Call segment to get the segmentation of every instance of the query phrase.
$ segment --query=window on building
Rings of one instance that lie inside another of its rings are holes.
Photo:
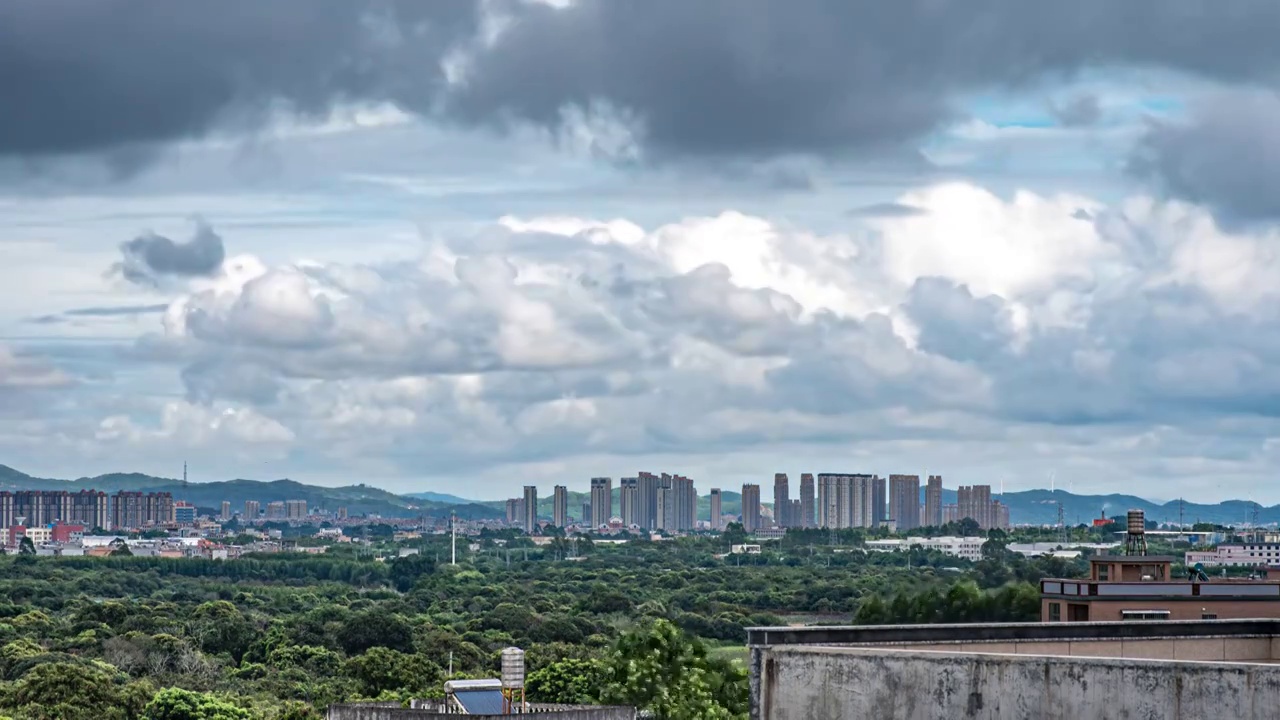
[[[1098,566],[1098,579],[1101,581],[1109,581],[1109,566],[1104,564]]]
[[[1051,602],[1049,605],[1049,622],[1061,622],[1061,604],[1056,602]]]
[[[1170,616],[1170,612],[1166,610],[1122,610],[1121,613],[1122,620],[1126,621],[1161,620],[1168,620]]]
[[[1202,612],[1202,620],[1214,620],[1218,619],[1218,615],[1216,613]]]

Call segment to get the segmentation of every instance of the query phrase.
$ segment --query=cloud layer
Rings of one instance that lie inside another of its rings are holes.
[[[1280,219],[1280,148],[1280,126],[1275,121],[1280,112],[1280,98],[1272,92],[1220,92],[1198,100],[1189,118],[1177,120],[1153,121],[1130,161],[1130,170],[1139,176],[1150,179],[1170,195],[1209,206],[1228,220],[1250,222]]]
[[[144,2],[51,0],[0,6],[0,246],[0,453],[83,462],[66,475],[193,460],[235,475],[269,462],[298,477],[494,479],[504,485],[634,471],[629,460],[705,474],[727,485],[780,470],[957,471],[968,482],[1059,470],[1059,477],[1159,479],[1159,485],[1274,476],[1280,439],[1276,290],[1280,285],[1275,122],[1280,4],[1258,0],[1083,0],[1077,3],[783,0],[573,0],[229,2],[162,13]],[[170,223],[195,211],[214,219],[187,234]],[[105,168],[139,171],[100,185]]]
[[[203,136],[218,128],[253,128],[277,111],[324,117],[336,102],[431,96],[443,78],[440,62],[449,42],[473,33],[477,4],[462,0],[440,0],[427,3],[365,0],[320,0],[316,2],[235,0],[173,12],[162,3],[111,0],[95,3],[55,0],[37,3],[9,3],[0,9],[0,87],[6,99],[6,112],[0,115],[0,153],[34,158],[91,151],[113,151],[125,163],[151,144]]]
[[[1005,200],[972,185],[955,183],[919,189],[897,200],[921,213],[872,218],[866,231],[822,236],[734,212],[645,229],[624,221],[507,219],[498,227],[432,242],[419,261],[372,265],[306,264],[269,267],[251,256],[234,257],[169,307],[161,331],[142,338],[136,353],[179,368],[187,399],[160,409],[159,431],[125,415],[105,420],[97,439],[136,448],[159,441],[209,448],[223,437],[252,437],[273,454],[305,449],[344,464],[375,456],[402,473],[445,473],[579,457],[744,452],[763,444],[1000,443],[1036,436],[1039,442],[1101,444],[1166,428],[1183,442],[1231,423],[1250,428],[1230,459],[1246,464],[1274,429],[1280,398],[1279,318],[1274,310],[1280,261],[1263,257],[1275,237],[1226,233],[1198,208],[1140,198],[1110,209],[1086,198],[1022,193]]]
[[[122,163],[142,157],[154,143],[200,137],[218,129],[255,127],[281,112],[322,118],[337,105],[388,102],[423,116],[492,128],[528,123],[557,129],[569,124],[600,139],[620,126],[654,157],[771,156],[785,153],[894,152],[962,113],[957,101],[970,93],[1031,87],[1099,67],[1159,67],[1228,82],[1271,82],[1280,60],[1269,30],[1280,23],[1280,6],[1263,0],[1222,4],[1207,0],[1086,1],[1064,4],[1003,0],[978,7],[959,0],[876,2],[752,0],[579,0],[565,4],[452,0],[425,3],[371,0],[261,3],[237,0],[171,14],[120,1],[87,4],[59,0],[11,5],[0,11],[0,85],[12,110],[0,117],[0,154],[32,158],[90,151],[113,151]],[[1092,119],[1098,113],[1084,95],[1059,110],[1069,125]]]

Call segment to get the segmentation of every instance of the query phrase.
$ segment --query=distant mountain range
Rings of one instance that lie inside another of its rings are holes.
[[[241,511],[246,500],[258,501],[264,509],[270,501],[305,500],[310,508],[332,511],[344,506],[351,515],[376,514],[388,517],[411,517],[420,515],[443,516],[453,509],[462,518],[498,517],[490,506],[472,504],[468,501],[450,504],[402,496],[367,485],[328,487],[309,485],[286,479],[263,481],[240,479],[214,482],[186,483],[178,479],[156,477],[137,473],[124,474],[116,473],[73,480],[64,480],[34,477],[0,464],[0,490],[95,490],[113,493],[120,491],[171,492],[175,499],[183,500],[206,510],[218,511],[223,501],[230,502],[234,511]]]
[[[1059,490],[1035,489],[994,496],[1009,506],[1011,521],[1016,524],[1051,524],[1057,521],[1058,505],[1061,501],[1064,521],[1072,525],[1088,523],[1104,514],[1109,517],[1122,516],[1130,509],[1143,510],[1147,519],[1163,523],[1186,523],[1205,522],[1226,525],[1238,525],[1252,523],[1256,511],[1256,522],[1263,525],[1280,523],[1280,505],[1266,507],[1254,502],[1242,500],[1229,500],[1213,504],[1174,501],[1159,503],[1124,494],[1095,495],[1077,495]]]
[[[171,492],[175,498],[215,512],[224,500],[232,503],[233,510],[241,510],[245,501],[254,499],[264,506],[270,501],[294,499],[306,500],[310,508],[332,511],[344,506],[351,515],[376,514],[386,517],[443,517],[452,512],[462,519],[492,519],[505,517],[505,500],[476,500],[446,493],[426,492],[401,495],[363,484],[339,487],[314,486],[286,479],[263,481],[242,479],[194,483],[136,473],[117,473],[67,480],[34,477],[0,464],[0,490],[98,490],[111,493],[122,491]],[[1230,500],[1214,504],[1166,502],[1158,503],[1130,495],[1077,495],[1066,491],[1037,489],[992,496],[1008,505],[1013,524],[1052,524],[1057,521],[1059,501],[1062,505],[1064,520],[1069,524],[1087,523],[1105,513],[1108,517],[1122,515],[1129,509],[1143,509],[1148,519],[1160,522],[1209,522],[1233,526],[1254,521],[1255,511],[1258,524],[1280,524],[1280,505],[1265,507],[1247,500]],[[726,514],[740,514],[741,498],[738,492],[722,491],[722,511]],[[589,492],[568,492],[569,515],[579,517],[583,503],[589,501]],[[552,517],[552,494],[549,488],[540,488],[539,517]],[[710,495],[698,498],[698,518],[710,517]],[[956,490],[943,489],[943,503],[956,503]],[[614,514],[618,513],[620,488],[614,487],[612,501]]]

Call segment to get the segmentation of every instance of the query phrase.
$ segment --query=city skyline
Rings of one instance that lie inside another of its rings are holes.
[[[748,533],[764,529],[847,528],[871,528],[885,525],[903,533],[925,526],[922,518],[935,526],[970,518],[982,529],[1011,527],[1010,509],[988,485],[957,486],[955,503],[943,503],[942,476],[930,475],[922,487],[919,475],[891,474],[887,478],[869,474],[816,474],[802,473],[799,498],[790,497],[790,479],[787,473],[774,473],[772,486],[773,504],[761,503],[761,483],[742,483],[738,518]],[[643,471],[636,476],[621,478],[618,489],[618,514],[614,514],[612,477],[590,477],[588,496],[577,519],[568,514],[568,487],[560,484],[554,487],[550,523],[555,526],[581,525],[600,529],[615,523],[625,527],[671,532],[693,531],[704,522],[714,530],[723,524],[722,488],[711,487],[706,496],[699,495],[691,477]],[[538,514],[536,486],[525,485],[522,497],[506,499],[507,522],[532,533],[546,516]],[[710,505],[706,519],[698,516],[697,506],[699,498],[706,497]]]

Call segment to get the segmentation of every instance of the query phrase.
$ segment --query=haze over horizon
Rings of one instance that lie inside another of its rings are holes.
[[[947,487],[980,482],[1013,490],[1070,481],[1075,493],[1280,503],[1280,349],[1280,137],[1278,3],[1189,0],[1054,3],[929,1],[784,3],[780,0],[273,1],[229,0],[168,13],[122,12],[120,2],[5,3],[0,15],[0,227],[0,462],[36,476],[71,478],[126,470],[170,477],[189,460],[194,478],[285,477],[321,486],[363,482],[401,493],[436,491],[483,499],[649,469],[690,475],[702,490],[803,472],[942,473]]]

